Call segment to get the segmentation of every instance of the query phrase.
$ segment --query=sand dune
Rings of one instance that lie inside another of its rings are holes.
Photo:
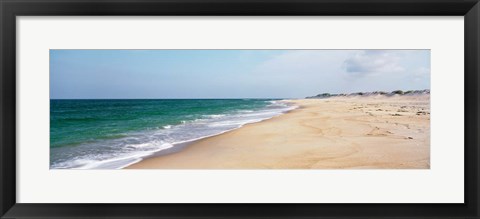
[[[374,169],[380,168],[403,169],[421,169],[430,168],[430,114],[429,95],[397,96],[388,97],[379,95],[377,96],[336,97],[324,99],[311,99],[285,100],[300,107],[283,115],[261,122],[247,125],[236,130],[197,141],[190,144],[182,150],[176,153],[149,158],[126,168],[192,169],[336,169],[340,168],[353,169],[363,168]]]

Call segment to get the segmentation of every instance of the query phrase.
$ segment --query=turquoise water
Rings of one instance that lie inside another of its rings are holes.
[[[240,127],[245,124],[271,118],[293,108],[279,101],[267,99],[166,99],[164,100],[51,100],[50,105],[50,168],[91,168],[112,169],[124,167],[156,152],[173,147],[177,144],[190,141],[217,134]]]

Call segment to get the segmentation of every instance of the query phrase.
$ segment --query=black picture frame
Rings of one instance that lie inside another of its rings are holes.
[[[478,111],[479,97],[478,92],[479,76],[480,5],[477,0],[274,0],[132,0],[0,0],[1,45],[0,62],[1,69],[0,84],[0,195],[0,214],[2,218],[223,218],[350,218],[354,217],[375,218],[479,218],[479,151],[478,138],[479,134]],[[150,204],[24,204],[16,202],[16,20],[16,16],[60,16],[89,16],[93,15],[110,16],[120,16],[205,15],[228,16],[235,15],[247,16],[251,15],[310,16],[334,15],[338,16],[369,15],[406,16],[410,15],[431,16],[464,16],[465,56],[465,188],[465,204],[298,204]]]

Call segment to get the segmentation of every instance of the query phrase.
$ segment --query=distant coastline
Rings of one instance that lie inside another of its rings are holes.
[[[422,90],[410,90],[406,91],[400,90],[395,90],[391,92],[380,91],[366,92],[343,93],[335,94],[327,93],[323,93],[313,96],[304,97],[307,99],[332,98],[330,97],[343,97],[362,96],[366,97],[373,96],[386,96],[405,95],[409,96],[414,95],[421,95],[430,94],[430,90],[429,89],[426,89]]]

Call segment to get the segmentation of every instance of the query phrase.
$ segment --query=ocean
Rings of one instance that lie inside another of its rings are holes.
[[[295,108],[277,99],[154,99],[142,100],[138,99],[120,100],[50,100],[50,169],[119,169],[134,163],[163,150],[170,149],[184,143],[219,134],[236,129],[246,124],[257,122],[268,119]]]

